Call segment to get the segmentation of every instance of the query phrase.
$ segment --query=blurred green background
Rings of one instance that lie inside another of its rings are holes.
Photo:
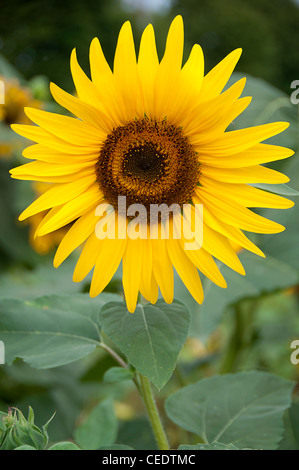
[[[88,291],[89,280],[78,285],[71,282],[76,256],[68,260],[57,271],[52,267],[53,249],[59,238],[47,240],[43,246],[37,246],[32,239],[32,231],[38,222],[32,220],[29,226],[17,223],[17,216],[32,200],[37,190],[31,183],[11,180],[7,170],[22,162],[21,149],[28,144],[10,131],[10,122],[23,122],[22,105],[31,105],[64,112],[51,101],[47,85],[51,80],[70,92],[74,92],[69,67],[70,51],[76,46],[81,66],[88,72],[88,48],[93,37],[98,36],[111,66],[119,30],[123,22],[129,18],[132,24],[137,48],[143,28],[150,22],[154,24],[159,55],[162,56],[169,25],[175,14],[182,14],[185,26],[185,60],[194,42],[202,45],[205,55],[206,73],[234,48],[243,47],[243,54],[231,82],[245,75],[249,78],[244,92],[254,98],[250,107],[233,125],[238,128],[279,120],[291,122],[290,128],[272,142],[298,150],[298,105],[290,103],[291,82],[299,79],[299,4],[292,0],[142,0],[112,0],[64,1],[12,0],[0,6],[0,79],[17,80],[12,90],[9,112],[0,119],[0,298],[17,298],[26,299],[47,294],[69,294]],[[299,368],[290,362],[290,342],[299,338],[298,288],[299,284],[299,204],[289,211],[264,210],[259,212],[284,224],[287,231],[278,235],[259,236],[254,239],[268,256],[264,261],[243,252],[240,256],[247,272],[246,279],[224,268],[223,272],[229,287],[223,290],[204,281],[205,300],[202,306],[197,307],[178,279],[176,286],[176,296],[188,304],[193,314],[191,337],[183,351],[179,366],[180,372],[174,375],[159,400],[182,384],[215,374],[255,368],[271,372],[298,381]],[[108,396],[114,399],[115,411],[120,421],[118,442],[145,449],[155,446],[134,389],[127,383],[112,385],[102,383],[103,373],[115,363],[103,351],[96,351],[91,357],[68,366],[47,370],[35,370],[19,360],[12,366],[0,366],[0,409],[6,410],[8,406],[19,406],[25,413],[29,403],[34,407],[38,424],[43,423],[57,410],[56,417],[48,428],[52,441],[72,438],[74,427],[99,400]],[[291,179],[290,186],[299,190],[299,162],[297,153],[293,158],[271,165],[286,173]],[[119,272],[106,290],[113,292],[122,292]],[[181,439],[168,422],[174,443]],[[290,444],[284,440],[282,445],[287,449]],[[299,439],[293,446],[299,449]]]
[[[58,0],[50,0],[46,2],[31,0],[24,2],[20,0],[12,0],[1,5],[0,30],[0,52],[28,79],[35,75],[45,75],[61,86],[71,86],[68,63],[71,50],[76,46],[82,66],[88,67],[88,49],[91,39],[96,36],[100,39],[108,61],[112,64],[118,32],[122,23],[129,18],[133,24],[135,36],[138,42],[141,30],[150,20],[155,23],[158,49],[162,53],[168,25],[175,14],[182,14],[185,22],[186,55],[194,43],[199,43],[204,49],[207,71],[230,51],[240,46],[245,51],[237,69],[265,79],[280,88],[288,92],[290,81],[298,77],[299,11],[298,4],[292,0],[188,0],[99,0],[77,1],[66,0],[62,3]]]

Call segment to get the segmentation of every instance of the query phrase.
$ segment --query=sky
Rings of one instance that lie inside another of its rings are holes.
[[[122,0],[124,4],[131,8],[136,9],[141,9],[147,11],[162,11],[169,8],[170,4],[171,4],[171,0]]]

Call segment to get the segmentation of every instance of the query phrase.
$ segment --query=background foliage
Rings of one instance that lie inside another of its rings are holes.
[[[149,377],[156,386],[158,404],[173,447],[208,449],[266,448],[299,449],[299,410],[297,388],[299,366],[291,363],[291,342],[299,337],[298,287],[299,283],[299,205],[287,211],[262,210],[263,214],[285,225],[286,231],[277,235],[256,236],[255,240],[267,256],[265,261],[245,252],[239,253],[248,275],[244,278],[225,267],[221,268],[228,283],[228,289],[221,289],[204,279],[205,300],[202,306],[197,306],[180,281],[176,280],[176,315],[170,316],[165,304],[143,308],[152,348],[151,353],[141,355],[148,345],[137,312],[129,329],[128,313],[121,301],[121,272],[117,273],[104,294],[93,300],[87,295],[89,279],[76,285],[71,280],[77,254],[56,270],[52,267],[53,247],[48,243],[49,252],[41,255],[30,241],[31,226],[17,223],[17,215],[34,197],[35,190],[30,183],[10,180],[8,170],[22,161],[21,150],[26,142],[13,134],[5,120],[0,123],[0,147],[5,144],[6,151],[0,156],[0,338],[6,343],[6,365],[0,365],[0,410],[6,414],[8,406],[16,406],[27,416],[29,404],[35,410],[35,423],[41,427],[56,412],[48,427],[50,442],[74,440],[80,448],[111,448],[116,445],[126,448],[151,449],[156,446],[137,391],[131,379],[137,371]],[[30,90],[33,99],[39,100],[46,109],[57,110],[48,93],[49,79],[73,92],[69,68],[69,55],[73,47],[77,46],[81,65],[88,71],[88,47],[93,36],[99,36],[108,59],[111,64],[120,25],[128,18],[132,21],[137,44],[142,29],[150,19],[154,23],[160,57],[169,24],[175,14],[180,13],[184,16],[187,55],[193,43],[198,42],[204,47],[207,71],[235,47],[243,47],[243,56],[230,83],[246,75],[245,95],[253,96],[253,102],[231,127],[238,128],[279,120],[291,122],[290,129],[271,141],[298,150],[298,107],[290,102],[291,82],[299,78],[297,45],[299,41],[299,8],[292,0],[183,0],[174,1],[170,9],[152,12],[141,7],[128,9],[121,1],[59,2],[55,0],[45,2],[12,0],[1,7],[0,28],[0,75],[19,79],[19,86]],[[299,190],[299,158],[297,154],[292,158],[271,165],[291,177],[290,187]],[[99,347],[103,343],[114,348],[131,365],[123,370],[108,353]],[[242,419],[229,426],[230,420],[241,413]],[[159,333],[165,328],[169,334],[162,342]],[[257,404],[250,403],[256,393]],[[212,412],[202,421],[207,409]],[[125,318],[124,329],[118,327]],[[229,411],[223,410],[224,399]]]

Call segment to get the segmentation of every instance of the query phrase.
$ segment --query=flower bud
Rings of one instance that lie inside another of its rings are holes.
[[[21,411],[17,409],[10,409],[7,414],[3,413],[0,413],[0,450],[12,450],[22,445],[28,445],[33,447],[36,449],[41,450],[45,448],[48,442],[48,435],[46,429],[52,417],[41,429],[34,424],[34,414],[33,409],[29,406],[29,413],[27,421]]]

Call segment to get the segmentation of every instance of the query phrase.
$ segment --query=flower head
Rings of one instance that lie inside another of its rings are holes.
[[[178,15],[170,25],[163,59],[158,61],[153,27],[148,25],[142,35],[137,61],[130,22],[126,22],[120,30],[112,71],[106,61],[98,39],[93,39],[90,48],[91,80],[83,71],[77,61],[75,49],[71,56],[71,70],[78,97],[71,96],[52,83],[51,91],[56,101],[77,117],[69,117],[28,108],[25,113],[37,126],[14,125],[14,131],[38,143],[25,149],[23,156],[35,160],[11,171],[14,178],[51,182],[54,186],[30,205],[20,216],[21,220],[45,210],[49,211],[37,228],[37,235],[42,236],[73,222],[71,227],[59,245],[54,261],[56,268],[80,245],[84,245],[74,272],[74,281],[80,281],[94,268],[90,292],[95,297],[106,287],[121,262],[123,267],[123,286],[128,309],[134,312],[139,292],[152,303],[156,303],[159,287],[165,302],[172,303],[174,290],[173,267],[199,304],[204,298],[198,270],[219,286],[225,287],[226,283],[215,262],[214,257],[241,274],[245,273],[234,247],[241,247],[263,256],[262,252],[246,236],[242,230],[260,233],[274,233],[282,231],[284,227],[251,211],[252,207],[290,208],[293,202],[249,185],[255,183],[283,183],[289,181],[287,177],[260,164],[288,157],[293,154],[291,150],[261,142],[284,130],[289,124],[280,122],[227,132],[228,125],[250,104],[250,98],[241,96],[245,83],[243,78],[223,92],[242,51],[237,48],[205,76],[203,54],[199,45],[194,45],[186,63],[182,67],[183,47],[183,20]],[[162,204],[167,208],[176,207],[166,220],[160,212],[153,231],[156,236],[148,236],[152,225],[148,210]],[[143,228],[136,237],[135,207],[146,209],[138,222]],[[106,230],[108,234],[112,231],[115,236],[99,237],[98,233]],[[194,229],[200,221],[202,241]],[[120,196],[125,199],[121,211],[118,204]],[[185,221],[189,228],[186,232],[180,230]],[[186,249],[186,241],[192,242],[192,249]]]

